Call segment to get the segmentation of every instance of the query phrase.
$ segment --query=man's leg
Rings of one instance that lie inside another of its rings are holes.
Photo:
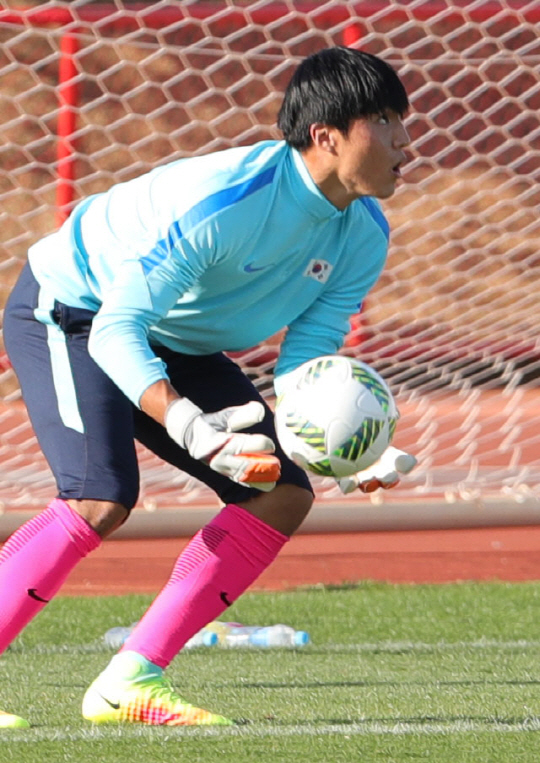
[[[156,720],[155,707],[148,706],[136,691],[129,692],[130,701],[116,713],[110,706],[119,704],[117,686],[122,685],[122,677],[130,674],[159,676],[191,636],[220,614],[253,583],[272,562],[290,536],[301,523],[311,506],[313,497],[307,476],[286,458],[278,447],[283,473],[280,483],[270,494],[244,488],[217,474],[204,464],[195,461],[168,437],[162,428],[143,414],[136,412],[136,432],[139,439],[159,456],[212,487],[227,505],[214,519],[195,536],[179,557],[168,582],[151,606],[120,652],[89,689],[83,703],[83,715],[93,721],[137,720],[149,723],[175,723],[174,714],[168,713],[166,702],[161,709],[160,721]],[[206,410],[214,410],[260,398],[238,367],[225,359],[200,358],[190,359],[179,357],[177,367],[169,362],[168,371],[176,388]],[[265,421],[255,428],[275,439],[272,414],[268,408]],[[181,374],[187,368],[187,381]]]
[[[79,561],[100,545],[102,538],[122,523],[127,515],[126,509],[118,505],[103,504],[97,513],[94,502],[80,502],[80,510],[87,514],[88,520],[65,501],[58,498],[53,500],[45,510],[21,526],[4,544],[0,553],[0,653],[4,651],[29,622],[52,600]],[[0,728],[17,727],[29,727],[28,722],[18,716],[0,711]],[[91,523],[94,516],[98,519],[94,528]]]
[[[56,479],[59,493],[46,510],[17,530],[5,544],[0,554],[0,651],[4,650],[20,631],[54,596],[77,563],[100,543],[102,538],[125,520],[138,492],[138,471],[133,438],[133,414],[131,405],[89,357],[86,347],[90,323],[86,311],[64,312],[62,318],[55,319],[55,303],[42,294],[30,270],[26,267],[12,293],[4,314],[4,336],[9,355],[20,382],[24,398],[35,433]],[[115,414],[115,427],[109,425],[113,410]],[[73,325],[61,325],[65,320],[71,321]]]
[[[120,652],[86,692],[83,702],[83,717],[97,723],[134,721],[152,724],[225,724],[226,719],[190,706],[173,691],[162,692],[162,673],[188,640],[200,629],[223,613],[259,576],[275,558],[289,537],[238,505],[229,504],[194,537],[178,558],[169,581],[136,627]],[[276,505],[291,499],[291,493],[295,495],[296,518],[299,524],[311,504],[311,493],[293,486],[283,485],[276,488],[272,494]],[[159,700],[151,694],[155,686],[161,693]]]
[[[137,651],[162,668],[167,666],[190,638],[208,623],[221,615],[260,575],[274,560],[289,537],[245,509],[229,503],[211,522],[198,532],[179,557],[168,582],[124,645],[123,651]],[[279,507],[280,499],[286,501],[289,494],[296,493],[295,509],[303,518],[311,502],[309,493],[293,486],[282,485],[273,491],[274,504]],[[257,504],[257,498],[250,503]]]
[[[4,651],[13,640],[31,620],[56,594],[76,564],[90,552],[99,546],[101,539],[88,523],[63,500],[55,498],[45,510],[18,529],[4,545],[0,553],[0,652]]]
[[[276,443],[276,454],[281,460],[282,474],[276,488],[269,493],[246,488],[211,470],[207,465],[195,460],[168,437],[163,428],[140,412],[135,413],[135,429],[137,437],[160,457],[209,485],[226,505],[219,515],[197,534],[179,558],[168,583],[125,645],[125,650],[136,650],[161,667],[165,667],[191,636],[220,614],[253,583],[275,558],[284,544],[302,522],[312,505],[313,495],[307,475],[288,459],[277,442],[272,412],[266,404],[266,414],[262,422],[248,430],[264,433]],[[177,390],[205,410],[212,411],[254,400],[265,403],[252,383],[235,363],[221,354],[191,358],[167,351],[162,352],[171,381]]]

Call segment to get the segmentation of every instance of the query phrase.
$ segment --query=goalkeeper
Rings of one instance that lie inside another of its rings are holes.
[[[287,459],[276,440],[272,414],[246,376],[223,352],[248,349],[287,326],[275,375],[278,389],[300,364],[316,356],[337,353],[349,328],[349,320],[379,276],[387,255],[388,225],[377,200],[393,195],[409,139],[402,120],[408,108],[407,94],[395,71],[379,57],[338,46],[316,53],[300,63],[286,91],[277,122],[285,138],[173,162],[80,202],[62,228],[35,244],[5,309],[4,338],[37,437],[56,479],[58,493],[46,509],[19,529],[6,543],[0,555],[0,652],[58,591],[75,565],[127,519],[138,498],[139,480],[135,441],[212,488],[224,504],[217,516],[193,538],[177,560],[169,580],[120,651],[89,688],[83,700],[83,717],[96,723],[124,721],[174,725],[229,724],[229,719],[190,704],[169,687],[162,673],[192,635],[217,617],[249,587],[272,561],[309,512],[314,497],[306,474]],[[389,449],[379,467],[353,481],[363,490],[390,487],[414,465],[414,458]],[[19,717],[3,714],[0,725],[24,723]]]

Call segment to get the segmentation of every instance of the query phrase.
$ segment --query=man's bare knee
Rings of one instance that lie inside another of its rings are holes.
[[[299,527],[309,512],[313,503],[313,496],[310,491],[292,484],[281,484],[269,493],[262,493],[239,505],[272,527],[285,535],[291,536]]]
[[[121,504],[115,502],[91,500],[69,500],[67,502],[73,510],[77,511],[88,523],[95,531],[99,535],[103,538],[107,537],[125,522],[129,515],[129,511]]]

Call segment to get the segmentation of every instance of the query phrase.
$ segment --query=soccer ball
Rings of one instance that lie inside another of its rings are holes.
[[[301,467],[318,475],[342,478],[368,468],[378,460],[391,442],[399,415],[392,393],[383,378],[367,364],[352,358],[335,355],[315,358],[299,367],[295,379],[277,400],[275,415],[276,430],[280,444],[288,457]]]

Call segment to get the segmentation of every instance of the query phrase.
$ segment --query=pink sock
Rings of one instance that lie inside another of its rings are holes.
[[[170,579],[126,642],[122,650],[135,651],[162,668],[166,667],[189,639],[203,627],[217,617],[245,591],[275,558],[288,538],[240,507],[230,504],[225,507],[212,521],[196,534],[177,560]]]
[[[15,637],[58,591],[75,565],[101,542],[101,538],[86,521],[63,500],[55,498],[44,511],[20,527],[7,541],[0,552],[0,652],[4,651]]]

